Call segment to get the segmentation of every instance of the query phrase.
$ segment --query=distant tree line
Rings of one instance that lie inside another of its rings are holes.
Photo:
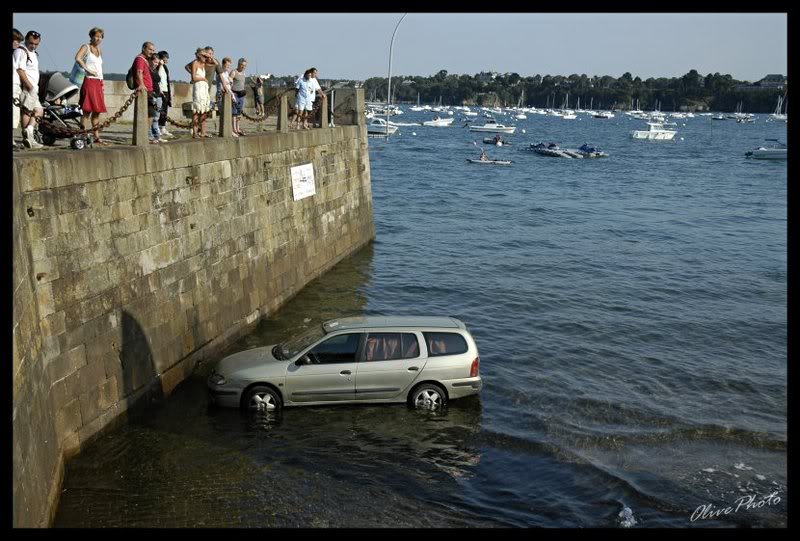
[[[735,87],[747,83],[719,73],[702,75],[693,69],[681,77],[640,79],[627,72],[620,77],[577,75],[538,75],[523,77],[516,73],[496,74],[484,72],[473,75],[450,74],[444,69],[429,77],[400,75],[392,77],[392,103],[416,103],[419,95],[419,103],[449,105],[508,106],[561,107],[569,95],[569,105],[574,108],[579,97],[583,108],[628,110],[637,105],[644,110],[653,110],[658,102],[661,111],[693,110],[734,111],[742,101],[742,111],[752,113],[771,113],[775,108],[778,96],[784,95],[786,89],[768,88],[753,90],[742,90]],[[372,77],[363,82],[366,100],[386,101],[387,77]],[[268,81],[267,86],[294,87],[295,76],[277,76]],[[125,74],[105,73],[106,80],[125,80]],[[356,82],[350,81],[346,86],[354,86]]]
[[[606,109],[629,109],[636,106],[637,99],[641,110],[652,110],[658,102],[662,111],[686,109],[703,109],[719,111],[734,111],[741,100],[743,112],[768,113],[774,111],[778,96],[784,93],[784,89],[768,88],[753,90],[735,89],[736,85],[747,84],[730,76],[716,73],[703,76],[693,69],[681,77],[640,79],[627,72],[620,77],[577,75],[538,75],[523,77],[516,73],[497,74],[479,73],[473,76],[450,74],[444,69],[432,76],[392,76],[392,103],[416,103],[418,99],[423,104],[441,103],[447,105],[510,106],[561,107],[569,93],[569,105],[574,108],[578,97],[583,108]],[[363,82],[367,100],[386,101],[387,77],[372,77]]]

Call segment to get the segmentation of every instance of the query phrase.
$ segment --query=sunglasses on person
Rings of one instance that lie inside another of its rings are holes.
[[[35,39],[39,39],[41,37],[40,33],[39,33],[35,31],[31,31],[27,33]]]

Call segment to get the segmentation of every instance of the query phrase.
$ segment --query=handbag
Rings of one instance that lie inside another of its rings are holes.
[[[85,77],[85,71],[76,60],[70,73],[68,80],[74,85],[80,87],[82,84]],[[85,63],[88,58],[88,51],[90,51],[90,43],[87,47],[87,52],[84,56],[82,60]]]
[[[238,97],[245,97],[246,95],[246,91],[244,90],[238,91],[240,90],[233,90],[234,94]]]
[[[71,83],[79,87],[81,86],[85,77],[85,71],[76,60],[71,72],[68,78]]]

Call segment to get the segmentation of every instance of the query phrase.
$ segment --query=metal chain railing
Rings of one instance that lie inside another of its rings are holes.
[[[253,117],[243,112],[242,114],[245,118],[254,122],[262,122],[266,121],[268,117],[274,114],[277,114],[280,102],[280,98],[291,91],[293,89],[289,89],[276,95],[270,101],[270,105],[265,104],[264,109],[264,114],[257,117]],[[290,103],[289,105],[290,111],[294,111]]]
[[[99,132],[108,127],[119,119],[136,99],[137,93],[141,90],[135,89],[123,105],[115,114],[96,126],[79,130],[56,125],[44,119],[37,119],[37,122],[49,132],[58,137],[71,137],[95,132]],[[293,90],[291,88],[273,97],[270,101],[270,105],[265,105],[263,115],[253,117],[243,112],[242,115],[249,120],[258,123],[266,121],[269,116],[277,114],[280,103],[280,98]],[[181,122],[166,116],[166,122],[179,128],[190,129],[194,128],[196,124],[194,120],[187,122]],[[12,100],[13,105],[19,107],[23,114],[33,116],[34,112],[24,107],[19,99],[15,97]],[[315,114],[321,109],[322,99],[317,99],[311,112]],[[288,106],[290,115],[296,113],[296,110],[290,102]]]
[[[120,118],[134,101],[139,90],[138,89],[133,91],[129,97],[119,110],[113,115],[97,125],[89,128],[79,130],[53,124],[53,123],[43,119],[38,119],[39,126],[45,128],[48,132],[53,134],[58,137],[71,137],[79,135],[83,135],[97,131],[99,132],[108,127]],[[24,107],[18,98],[12,98],[12,102],[15,106],[19,107],[24,114],[32,116],[34,112]]]

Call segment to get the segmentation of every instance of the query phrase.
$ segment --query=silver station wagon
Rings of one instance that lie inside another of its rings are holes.
[[[473,338],[462,321],[451,317],[396,317],[369,316],[343,318],[327,321],[282,344],[256,348],[234,354],[222,359],[208,377],[207,384],[212,401],[222,406],[274,411],[286,406],[356,403],[406,403],[417,408],[436,409],[443,407],[447,401],[479,393],[482,383],[479,373],[479,353]]]

